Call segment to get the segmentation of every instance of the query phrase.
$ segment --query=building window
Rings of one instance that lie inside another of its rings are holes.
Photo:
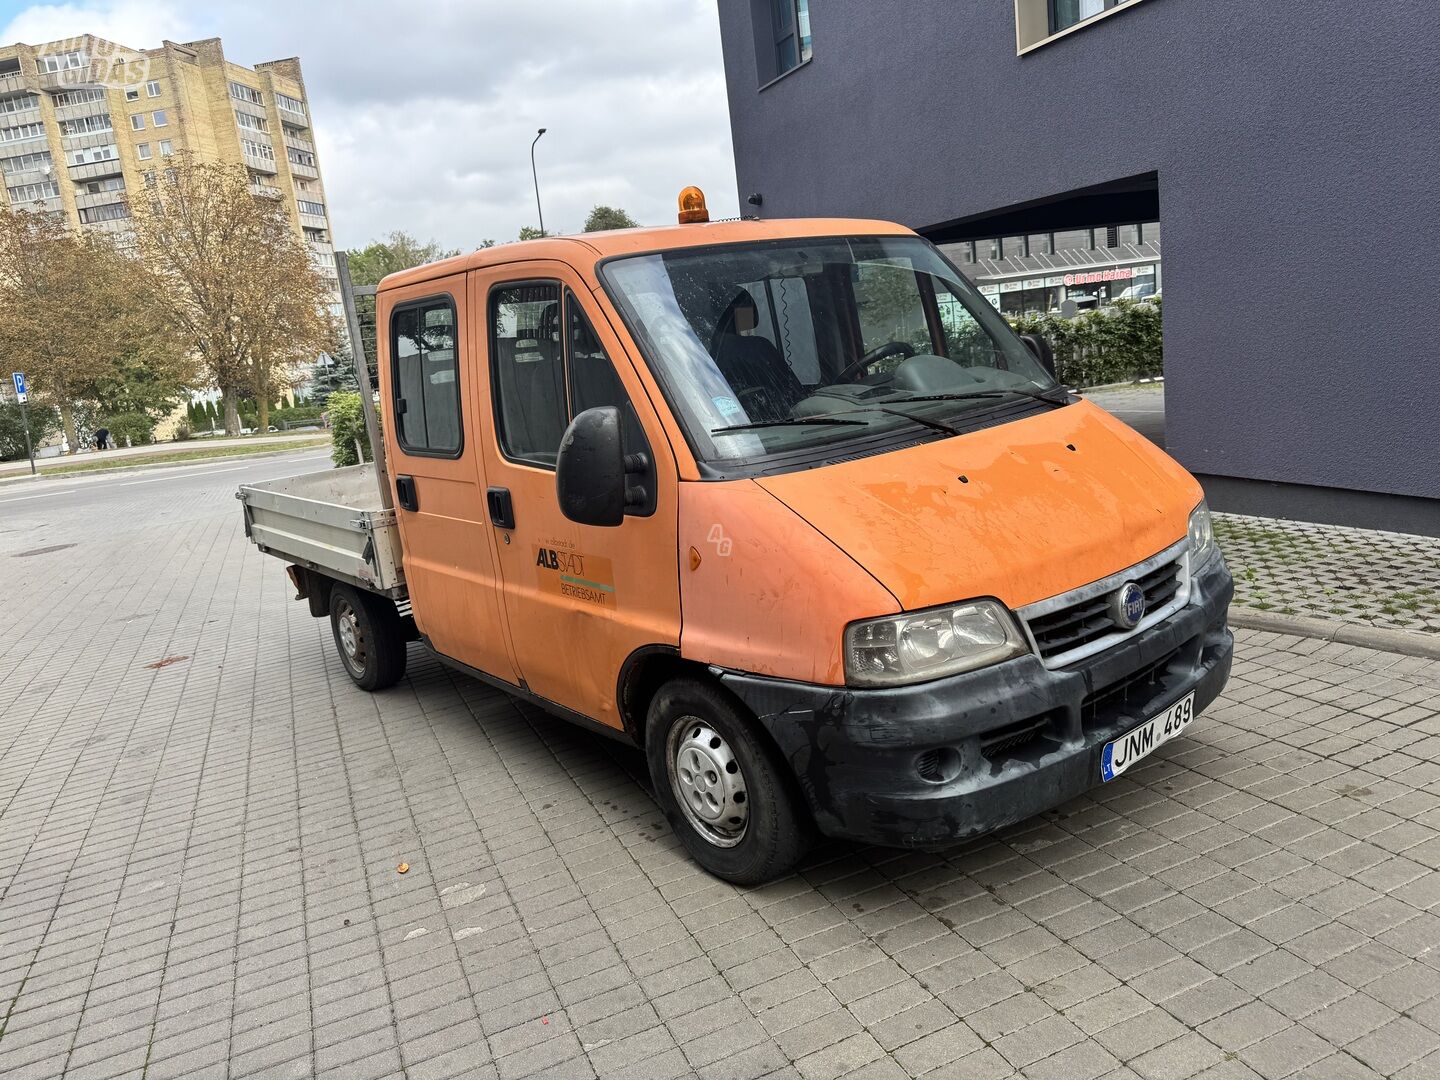
[[[152,122],[156,128],[167,126],[168,122],[165,110],[157,110],[152,113]]]
[[[115,144],[107,144],[102,146],[74,150],[69,152],[69,165],[76,166],[113,160],[118,157],[118,150]]]
[[[160,96],[160,83],[157,81],[149,81],[146,85],[147,94],[149,98],[154,98]]]
[[[36,62],[38,72],[42,74],[51,73],[66,70],[80,69],[86,67],[83,53],[76,51],[63,54],[52,54],[38,58]]]
[[[313,168],[315,167],[315,159],[312,153],[295,148],[287,146],[287,156],[290,162],[296,164]]]
[[[321,203],[297,199],[297,206],[299,213],[319,217],[323,217],[325,213],[325,206]]]
[[[301,101],[284,94],[277,91],[275,95],[276,103],[279,108],[301,116],[305,115],[305,106]]]
[[[264,105],[263,95],[259,91],[240,83],[231,81],[229,87],[231,97],[238,100],[247,101],[256,105]]]
[[[152,156],[151,148],[149,143],[141,143],[137,145],[137,155],[140,160],[149,160]]]
[[[55,108],[106,100],[106,92],[100,89],[90,88],[86,89],[71,90],[56,94],[54,98]]]
[[[273,147],[267,143],[261,143],[247,139],[241,139],[242,150],[247,155],[266,161],[275,161],[275,155]]]
[[[265,118],[256,116],[236,110],[235,114],[238,125],[242,128],[263,132],[269,132],[268,122]]]
[[[132,129],[138,131],[145,129],[145,120],[143,114],[133,114],[131,118]]]
[[[111,118],[108,114],[95,114],[83,117],[61,121],[61,135],[66,136],[72,136],[113,131]]]
[[[159,144],[159,150],[162,157],[173,156],[173,148],[171,140],[162,140]]]
[[[140,98],[140,93],[138,89],[130,88],[125,91],[125,101],[130,102],[136,101]]]
[[[775,54],[775,78],[812,59],[812,43],[808,10],[808,0],[770,0]]]
[[[97,194],[110,191],[125,191],[125,182],[123,176],[115,176],[100,180],[90,181],[85,184],[86,194]]]
[[[1055,34],[1096,16],[1107,10],[1129,2],[1129,0],[1050,0],[1050,33]]]
[[[7,188],[12,205],[18,205],[58,197],[60,192],[58,186],[54,181],[14,186]]]
[[[455,308],[448,297],[406,305],[391,313],[391,334],[392,390],[395,400],[393,409],[399,445],[405,453],[434,456],[458,457],[462,446],[462,436]]]
[[[123,203],[112,203],[93,207],[79,208],[79,218],[82,223],[92,223],[125,219],[129,217],[128,207]]]
[[[23,172],[48,169],[52,164],[51,154],[47,151],[26,154],[0,159],[0,169],[6,176]]]

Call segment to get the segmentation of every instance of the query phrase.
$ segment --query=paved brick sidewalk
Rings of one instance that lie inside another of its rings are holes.
[[[0,649],[0,1076],[27,1077],[385,1076],[882,1077],[1175,1078],[1440,1076],[1440,663],[1246,632],[1230,691],[1184,738],[1098,793],[946,857],[831,845],[788,881],[746,892],[705,877],[684,858],[644,788],[640,756],[551,720],[417,656],[408,681],[375,697],[356,691],[341,672],[325,627],[292,601],[279,565],[244,544],[227,475],[203,496],[175,499],[164,484],[133,487],[133,508],[69,551],[13,557],[84,532],[70,519],[8,530],[15,506],[0,507],[0,564],[8,573]]]
[[[1217,513],[1214,518],[1217,537],[1236,578],[1236,603],[1254,610],[1440,634],[1440,539],[1379,531]]]

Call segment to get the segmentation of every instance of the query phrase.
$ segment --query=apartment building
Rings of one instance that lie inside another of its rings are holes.
[[[1160,286],[1158,221],[1165,227],[1166,446],[1203,481],[1215,507],[1440,534],[1440,476],[1433,444],[1440,423],[1431,296],[1420,284],[1440,279],[1440,246],[1420,239],[1416,225],[1435,221],[1437,22],[1427,6],[1401,0],[1319,0],[1301,5],[1232,0],[994,0],[983,3],[822,3],[809,0],[727,0],[719,11],[740,205],[762,217],[851,216],[896,219],[939,243],[1004,311],[1048,309]]]
[[[281,200],[323,275],[336,280],[331,230],[300,61],[294,57],[245,67],[227,60],[218,37],[137,50],[89,34],[45,44],[0,46],[0,166],[8,205],[60,213],[79,227],[123,232],[129,227],[125,196],[152,182],[172,155],[188,151],[200,159],[244,164],[256,194]]]

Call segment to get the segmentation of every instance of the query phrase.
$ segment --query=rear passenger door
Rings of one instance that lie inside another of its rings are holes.
[[[463,274],[383,293],[377,316],[377,343],[380,362],[386,448],[402,542],[405,575],[417,627],[437,651],[506,681],[517,682],[500,607],[499,582],[485,512],[479,435],[472,409],[476,372],[474,353],[466,344],[471,315]]]

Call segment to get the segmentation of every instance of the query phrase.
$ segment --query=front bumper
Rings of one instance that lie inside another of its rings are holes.
[[[1059,805],[1099,784],[1103,745],[1194,691],[1197,714],[1218,697],[1229,675],[1234,641],[1225,623],[1234,583],[1222,559],[1216,556],[1193,577],[1190,603],[1165,621],[1085,661],[1060,670],[1047,670],[1033,654],[969,673],[898,689],[854,690],[722,672],[721,679],[756,714],[795,773],[818,826],[825,835],[888,846],[935,848],[989,832]]]

